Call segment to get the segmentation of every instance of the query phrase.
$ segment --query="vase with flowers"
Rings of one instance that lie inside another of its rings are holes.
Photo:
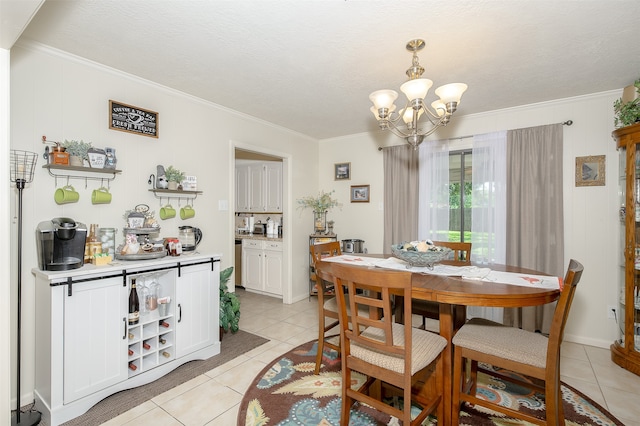
[[[303,209],[311,208],[314,215],[314,234],[321,234],[326,233],[326,215],[331,208],[342,206],[335,198],[331,198],[334,191],[327,193],[320,191],[317,197],[309,196],[298,199],[298,208]]]

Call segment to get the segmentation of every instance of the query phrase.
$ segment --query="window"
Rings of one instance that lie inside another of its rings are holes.
[[[472,186],[472,150],[464,150],[462,151],[451,151],[449,157],[449,186],[450,206],[449,229],[448,241],[457,242],[471,242],[471,226]]]

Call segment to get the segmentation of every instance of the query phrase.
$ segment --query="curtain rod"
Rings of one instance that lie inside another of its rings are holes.
[[[466,136],[450,138],[453,139],[458,140],[470,138],[474,137],[474,135],[468,135]],[[572,120],[568,120],[561,123],[559,123],[566,126],[570,126],[574,123],[573,122]],[[378,147],[378,151],[382,151],[384,147]],[[392,145],[395,146],[397,145]]]

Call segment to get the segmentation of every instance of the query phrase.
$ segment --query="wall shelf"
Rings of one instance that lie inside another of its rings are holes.
[[[154,193],[155,197],[160,199],[165,198],[172,199],[170,198],[183,199],[196,199],[199,194],[202,194],[202,191],[181,190],[177,190],[161,189],[155,188],[157,189],[149,189],[149,191]]]
[[[72,166],[53,164],[46,164],[41,167],[47,170],[50,175],[55,178],[80,179],[85,179],[85,185],[87,180],[105,181],[104,180],[110,181],[114,180],[117,174],[121,173],[121,170],[116,169],[98,168]]]

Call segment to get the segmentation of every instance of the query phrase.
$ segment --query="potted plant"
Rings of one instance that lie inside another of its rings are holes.
[[[84,160],[88,160],[88,152],[92,147],[92,143],[86,143],[80,139],[80,141],[72,140],[71,141],[65,140],[62,145],[70,155],[69,164],[73,166],[83,166]]]
[[[227,284],[233,271],[234,267],[228,267],[220,272],[220,307],[219,311],[220,329],[220,339],[222,340],[223,333],[230,331],[234,333],[239,330],[240,308],[240,301],[236,294],[229,292]]]
[[[639,97],[624,103],[622,97],[614,102],[614,115],[615,113],[614,123],[616,128],[625,127],[640,121],[640,97]],[[637,93],[640,94],[640,79],[637,79],[634,84]]]
[[[337,200],[331,197],[334,191],[327,193],[321,190],[317,197],[308,196],[297,200],[299,209],[311,208],[314,214],[314,234],[321,234],[326,232],[326,215],[329,210],[334,207],[340,207],[341,205]]]
[[[165,176],[168,183],[168,188],[173,190],[178,189],[178,185],[184,180],[185,176],[183,172],[178,169],[174,168],[173,166],[169,166],[165,171]]]

